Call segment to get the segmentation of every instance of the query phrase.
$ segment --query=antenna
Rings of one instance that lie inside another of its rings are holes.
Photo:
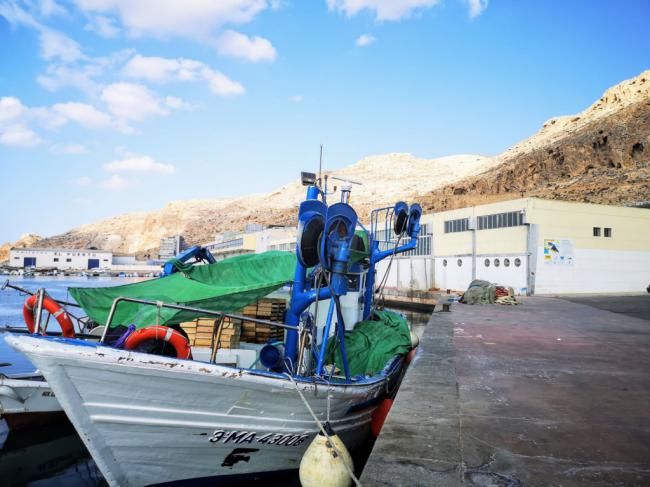
[[[320,147],[319,167],[319,173],[318,182],[318,186],[321,187],[322,181],[322,168],[323,148],[323,144],[321,144]]]

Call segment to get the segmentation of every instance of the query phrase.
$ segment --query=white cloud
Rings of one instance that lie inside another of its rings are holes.
[[[100,13],[106,15],[116,15],[122,24],[132,36],[150,35],[155,37],[164,38],[171,36],[180,36],[203,40],[208,38],[215,28],[227,24],[240,24],[249,22],[260,12],[267,8],[268,4],[267,0],[187,0],[180,2],[149,0],[76,0],[77,5],[84,11],[88,13]]]
[[[93,15],[84,28],[85,30],[94,32],[105,38],[114,38],[118,36],[121,31],[113,18],[103,15]]]
[[[163,107],[154,93],[143,85],[121,82],[107,85],[102,91],[101,98],[106,104],[110,112],[119,119],[128,120],[140,121],[150,116],[159,115],[164,116],[169,112]]]
[[[264,38],[256,36],[254,37],[249,37],[241,33],[231,30],[227,30],[220,35],[216,41],[217,51],[222,55],[241,59],[252,62],[269,61],[275,60],[277,53],[271,42]]]
[[[67,64],[49,64],[46,69],[46,73],[37,77],[37,82],[46,89],[50,91],[56,91],[65,87],[73,87],[81,90],[88,95],[94,97],[98,95],[102,86],[95,79],[105,74],[109,69],[114,68],[116,64],[121,63],[133,55],[133,50],[129,49],[119,51],[115,52],[108,56],[93,58],[85,58],[83,63]]]
[[[469,15],[471,19],[478,17],[481,13],[487,9],[488,5],[488,0],[466,0],[469,5]]]
[[[239,83],[232,80],[221,73],[215,71],[211,73],[209,81],[209,87],[214,93],[220,96],[227,96],[240,95],[246,92],[245,91],[244,87]]]
[[[63,118],[58,125],[64,124],[68,121],[72,121],[84,127],[95,129],[99,129],[115,127],[115,124],[110,115],[97,109],[93,106],[88,104],[77,102],[69,102],[65,103],[58,103],[52,106],[51,110],[55,114]],[[54,123],[57,124],[56,120]]]
[[[174,58],[151,57],[136,55],[126,64],[122,71],[125,76],[157,83],[162,83],[188,81],[206,81],[213,92],[220,96],[227,96],[243,94],[245,90],[241,84],[232,80],[225,75],[211,68],[203,62],[182,58]]]
[[[66,15],[67,13],[66,9],[62,6],[58,4],[55,0],[41,0],[39,5],[41,14],[46,17],[57,15]]]
[[[116,160],[104,165],[104,169],[110,172],[143,172],[156,173],[168,175],[175,173],[176,169],[173,165],[156,162],[149,156],[133,156],[120,160]]]
[[[363,34],[356,39],[355,44],[359,47],[364,47],[369,45],[375,42],[376,40],[377,39],[373,36],[368,34]]]
[[[27,110],[27,109],[18,98],[12,97],[2,97],[0,100],[0,124],[13,120],[17,118]]]
[[[294,95],[290,97],[290,101],[297,103],[302,102],[303,98],[303,96],[301,95]]]
[[[167,96],[165,99],[165,105],[173,109],[178,109],[191,110],[195,108],[194,106],[186,102],[180,98],[172,96]]]
[[[41,54],[44,59],[48,60],[55,59],[59,59],[64,62],[73,62],[84,58],[83,54],[79,45],[76,41],[61,33],[44,27],[41,31],[40,42],[41,40]]]
[[[132,182],[123,178],[117,174],[113,174],[110,178],[100,181],[98,185],[102,188],[113,191],[122,191],[127,189],[132,186]]]
[[[353,16],[364,10],[368,10],[374,13],[376,20],[381,21],[396,21],[409,16],[417,12],[436,5],[441,2],[439,0],[327,0],[328,9],[341,12],[350,17]]]
[[[85,146],[80,144],[55,144],[49,149],[53,152],[58,154],[75,155],[79,155],[84,154],[88,152]]]
[[[32,147],[41,143],[42,141],[35,132],[21,124],[17,124],[13,125],[10,125],[4,128],[0,128],[0,143],[11,146],[22,147]]]

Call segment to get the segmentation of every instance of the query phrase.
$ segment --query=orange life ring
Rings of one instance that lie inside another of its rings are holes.
[[[373,434],[376,438],[378,437],[389,412],[393,404],[393,400],[389,398],[384,398],[375,411],[372,414],[371,426],[371,430]]]
[[[129,335],[124,344],[124,349],[128,350],[132,350],[144,342],[150,340],[162,340],[172,345],[175,349],[177,358],[186,359],[191,357],[191,348],[187,339],[179,332],[167,326],[153,325],[135,331]]]
[[[63,337],[74,338],[75,336],[74,326],[70,317],[58,303],[48,296],[45,296],[43,300],[43,307],[55,317],[61,328]],[[35,293],[24,302],[23,313],[24,320],[31,334],[35,332],[34,309],[38,297]]]

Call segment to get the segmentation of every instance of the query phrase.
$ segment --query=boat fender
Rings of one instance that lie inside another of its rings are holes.
[[[416,348],[412,348],[406,356],[405,360],[405,364],[408,365],[410,365],[416,354],[417,350]]]
[[[187,339],[179,332],[169,327],[160,325],[154,325],[139,329],[130,334],[124,343],[124,349],[129,350],[133,350],[141,344],[149,340],[162,340],[172,345],[176,352],[176,358],[185,359],[191,358],[191,348]]]
[[[389,398],[385,398],[373,413],[371,423],[371,431],[374,436],[378,437],[389,412],[393,404],[393,400]]]
[[[416,348],[419,344],[419,338],[417,334],[412,331],[411,330],[410,335],[412,348]]]
[[[59,324],[62,331],[62,335],[67,338],[74,338],[75,334],[73,322],[68,314],[58,303],[48,296],[45,296],[43,300],[43,308],[45,309],[54,316]],[[31,333],[35,333],[34,308],[39,297],[35,294],[26,299],[23,309],[23,314],[24,320],[28,328]]]
[[[325,429],[329,438],[320,432],[314,438],[301,459],[299,470],[299,477],[302,487],[348,487],[352,485],[352,480],[347,470],[355,471],[353,461],[347,449],[342,441],[331,428],[330,423],[325,423]]]
[[[261,364],[265,367],[272,370],[283,369],[284,353],[284,346],[282,342],[276,342],[278,341],[268,343],[260,350],[259,357]]]

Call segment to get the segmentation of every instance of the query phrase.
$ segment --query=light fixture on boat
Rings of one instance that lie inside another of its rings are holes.
[[[305,186],[315,186],[316,184],[316,175],[315,173],[305,172],[301,172],[301,177],[302,185]]]

